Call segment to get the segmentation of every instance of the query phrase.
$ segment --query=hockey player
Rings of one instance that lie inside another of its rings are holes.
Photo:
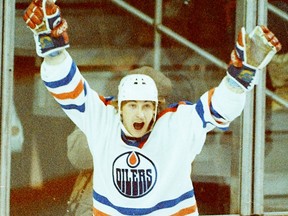
[[[227,70],[227,74],[217,87],[203,94],[196,104],[181,102],[169,108],[158,114],[158,91],[154,81],[151,77],[139,74],[128,75],[120,81],[118,95],[118,109],[111,106],[109,102],[92,90],[77,68],[76,64],[66,50],[69,45],[66,22],[60,15],[59,7],[51,0],[33,0],[24,14],[24,20],[34,33],[37,54],[44,58],[41,68],[41,76],[48,90],[56,100],[70,119],[85,133],[92,156],[94,169],[93,178],[93,215],[198,215],[195,196],[190,177],[191,169],[191,163],[201,151],[207,133],[216,127],[223,129],[227,128],[232,121],[241,114],[245,103],[246,92],[251,90],[255,85],[261,69],[267,65],[275,53],[281,49],[281,45],[276,37],[265,27],[257,27],[248,35],[242,27],[235,47],[231,55],[231,63]]]

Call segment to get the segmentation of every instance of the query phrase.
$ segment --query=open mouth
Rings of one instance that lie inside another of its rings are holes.
[[[144,122],[140,123],[135,123],[133,124],[134,128],[134,129],[139,130],[141,130],[144,126]]]

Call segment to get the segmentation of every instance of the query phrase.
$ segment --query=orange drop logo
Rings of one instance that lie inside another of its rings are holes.
[[[135,152],[132,152],[128,157],[128,165],[131,167],[136,167],[139,163],[139,159],[137,155],[136,156]]]

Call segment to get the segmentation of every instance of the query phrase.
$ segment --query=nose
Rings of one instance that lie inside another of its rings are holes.
[[[143,119],[144,117],[144,113],[142,108],[140,107],[138,107],[137,112],[137,116],[139,119]]]

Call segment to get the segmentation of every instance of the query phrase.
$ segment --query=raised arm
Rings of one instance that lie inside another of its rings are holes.
[[[271,60],[276,53],[281,49],[281,45],[277,38],[267,27],[263,26],[256,26],[250,34],[246,34],[244,27],[238,35],[238,39],[234,48],[231,54],[231,60],[227,71],[227,75],[239,85],[244,91],[248,91],[253,89],[254,85],[258,83],[259,73],[261,73],[263,69]]]
[[[107,111],[105,102],[95,91],[91,89],[88,83],[81,74],[76,64],[66,50],[69,46],[69,40],[67,32],[68,25],[61,15],[60,9],[53,0],[33,0],[26,10],[23,17],[26,24],[33,32],[36,46],[37,55],[44,58],[44,60],[41,66],[41,77],[47,89],[71,120],[86,134],[88,130],[93,130],[90,126],[94,124],[101,125],[105,124],[105,115],[102,115]]]
[[[231,59],[227,71],[227,75],[211,95],[213,95],[211,99],[210,109],[217,121],[230,122],[240,115],[244,107],[246,92],[252,90],[257,83],[260,74],[265,66],[270,62],[272,58],[281,48],[281,44],[272,32],[266,26],[257,26],[250,34],[246,34],[245,30],[243,27],[240,32],[234,49],[231,54]]]

